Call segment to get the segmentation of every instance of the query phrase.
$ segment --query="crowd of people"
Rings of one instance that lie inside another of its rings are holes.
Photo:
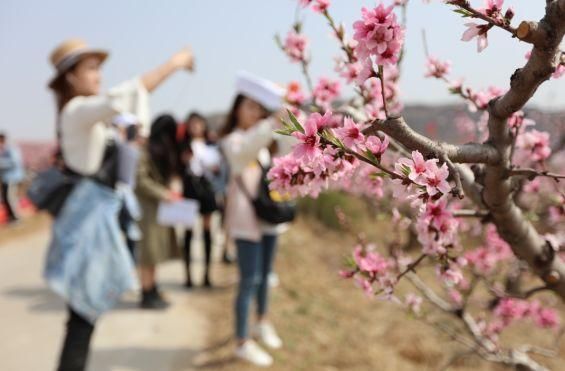
[[[48,85],[56,99],[58,151],[49,177],[40,175],[33,181],[40,184],[39,190],[51,189],[36,206],[53,214],[52,236],[47,253],[44,274],[48,286],[65,300],[68,310],[68,319],[57,371],[77,371],[86,369],[92,336],[100,317],[117,303],[125,291],[140,291],[139,307],[143,310],[160,310],[170,306],[159,287],[158,266],[169,259],[183,259],[186,269],[185,285],[189,290],[198,281],[209,289],[215,283],[210,269],[214,236],[211,231],[212,213],[219,213],[222,229],[235,248],[235,257],[228,252],[227,243],[223,244],[222,258],[225,263],[233,262],[238,266],[239,280],[234,308],[235,356],[259,366],[271,366],[274,358],[263,348],[279,349],[283,343],[269,317],[269,297],[278,237],[288,223],[271,221],[258,213],[256,200],[264,190],[265,175],[272,158],[290,152],[292,138],[274,134],[283,116],[283,89],[268,80],[243,72],[236,75],[235,97],[222,128],[212,128],[203,115],[193,111],[181,122],[169,114],[160,114],[150,124],[148,95],[179,71],[193,72],[194,60],[191,50],[185,47],[155,68],[104,93],[100,91],[101,67],[109,55],[105,50],[91,48],[83,40],[71,39],[60,44],[49,57],[56,73]],[[184,225],[182,229],[163,223],[159,216],[162,205],[174,205],[187,200],[194,200],[201,221],[204,252],[204,276],[195,280],[192,265],[193,225]],[[6,203],[10,220],[16,220],[16,214],[8,201],[11,185],[21,180],[23,173],[15,163],[20,157],[16,150],[8,146],[5,135],[0,135],[0,174],[2,178],[2,199]],[[256,305],[257,321],[252,324],[250,318],[253,301]]]

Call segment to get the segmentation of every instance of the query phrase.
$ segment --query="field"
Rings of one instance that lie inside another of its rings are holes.
[[[433,327],[412,318],[394,304],[367,298],[351,281],[345,281],[338,276],[344,257],[351,253],[354,240],[336,228],[328,228],[336,222],[326,212],[322,223],[311,211],[308,216],[304,216],[282,237],[276,270],[281,278],[281,286],[274,291],[272,306],[272,318],[286,344],[284,350],[273,352],[276,362],[272,370],[380,370],[384,371],[425,370],[439,370],[456,353],[464,349]],[[232,352],[234,345],[230,338],[232,331],[232,315],[233,289],[218,289],[203,310],[207,310],[214,326],[209,335],[210,350],[198,361],[200,369],[219,370],[251,370],[255,368],[233,362]],[[371,234],[381,241],[385,240],[390,231],[389,222],[368,219],[359,200],[344,199],[341,205],[356,217],[352,219],[362,227],[372,226]],[[551,340],[541,331],[529,327],[511,329],[507,340],[525,342],[534,338],[538,344],[551,345]],[[502,366],[490,364],[476,357],[466,357],[450,369],[463,371],[478,370],[505,370]],[[552,359],[537,358],[553,370],[564,370],[565,344],[561,344],[560,357]],[[235,279],[235,268],[230,268],[217,278],[227,286],[232,286]]]

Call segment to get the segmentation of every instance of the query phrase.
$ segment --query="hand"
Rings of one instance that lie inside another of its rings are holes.
[[[166,201],[169,202],[174,202],[182,200],[182,195],[178,193],[173,191],[169,191],[168,196],[167,194]]]
[[[190,70],[188,71],[193,71],[194,67],[194,60],[191,48],[189,47],[185,47],[176,53],[171,57],[170,61],[176,68]]]

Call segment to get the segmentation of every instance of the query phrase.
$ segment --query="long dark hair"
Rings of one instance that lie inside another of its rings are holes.
[[[225,137],[235,130],[238,124],[237,111],[238,113],[239,108],[243,102],[246,97],[242,94],[238,94],[235,99],[229,112],[226,118],[226,121],[220,135],[221,137]]]
[[[184,130],[178,138],[179,142],[184,143],[191,143],[192,139],[193,139],[190,133],[190,129],[189,125],[192,120],[201,120],[204,124],[204,138],[206,142],[209,142],[209,123],[207,119],[201,114],[195,111],[188,114],[184,122]]]
[[[60,115],[62,111],[65,106],[75,95],[74,90],[72,86],[69,82],[66,77],[67,73],[73,72],[75,69],[78,63],[71,67],[63,74],[58,77],[52,84],[51,88],[55,95],[56,105],[57,110],[56,113],[56,123],[55,127],[56,131],[56,138],[59,143],[61,138]]]
[[[178,174],[181,168],[180,154],[176,139],[177,123],[173,116],[168,114],[164,114],[157,117],[152,124],[148,141],[148,149],[150,160],[155,164],[161,175],[168,183],[175,174]]]

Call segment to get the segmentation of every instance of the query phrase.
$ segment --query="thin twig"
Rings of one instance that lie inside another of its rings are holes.
[[[528,168],[522,168],[518,169],[513,169],[509,171],[509,176],[524,176],[531,180],[532,180],[536,177],[547,177],[552,178],[557,181],[560,179],[565,179],[565,174],[561,174],[553,173],[546,171],[539,171],[534,169]]]
[[[472,218],[475,217],[480,218],[484,218],[488,216],[489,212],[488,211],[480,210],[457,210],[453,212],[453,216],[461,218],[466,217]]]

